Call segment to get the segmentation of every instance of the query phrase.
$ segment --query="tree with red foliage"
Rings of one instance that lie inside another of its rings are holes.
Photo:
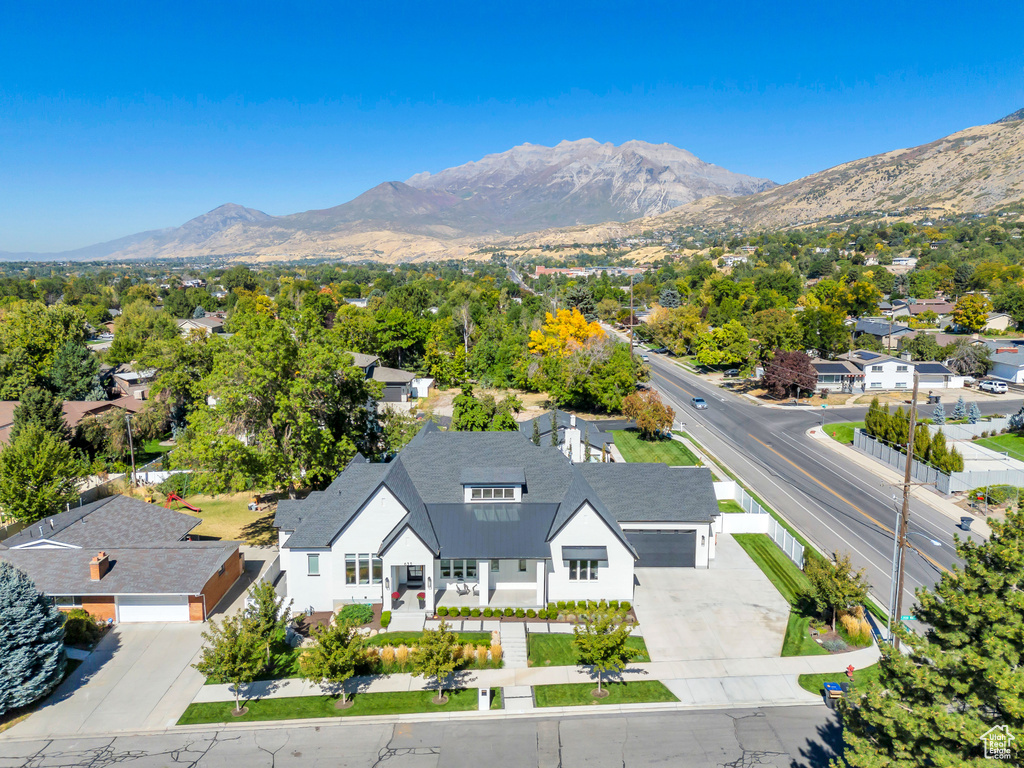
[[[810,356],[801,351],[788,351],[776,350],[771,360],[766,367],[762,382],[770,395],[780,398],[792,393],[797,397],[801,391],[813,392],[817,383],[817,373],[812,364]]]
[[[622,408],[624,415],[635,421],[643,439],[649,440],[654,438],[659,431],[670,429],[674,419],[675,413],[671,407],[661,402],[660,395],[654,390],[641,390],[632,393],[624,399]]]

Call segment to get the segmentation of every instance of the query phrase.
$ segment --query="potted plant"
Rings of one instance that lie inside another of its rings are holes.
[[[393,603],[399,601],[400,595],[399,591],[395,591],[391,593],[391,598]]]
[[[425,596],[426,598],[425,592],[417,592],[417,597],[419,605],[419,608],[423,609],[425,606]]]

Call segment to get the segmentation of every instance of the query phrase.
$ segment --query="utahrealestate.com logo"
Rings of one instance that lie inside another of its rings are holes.
[[[1006,725],[1002,725],[991,728],[979,738],[984,746],[985,754],[985,758],[992,759],[1009,760],[1011,756],[1011,745],[1015,738]]]

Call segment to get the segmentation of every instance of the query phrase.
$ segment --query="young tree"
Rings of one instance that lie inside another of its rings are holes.
[[[31,704],[46,695],[62,681],[65,670],[64,635],[64,617],[47,596],[38,591],[28,576],[8,563],[0,560],[0,673],[0,714]]]
[[[835,627],[837,611],[849,609],[866,601],[869,587],[864,575],[864,569],[855,572],[848,554],[835,553],[833,563],[820,558],[812,558],[805,565],[805,572],[811,582],[815,601],[819,611],[831,613],[831,625]]]
[[[674,420],[675,412],[671,407],[663,403],[658,392],[654,390],[638,390],[626,397],[623,402],[623,414],[628,418],[634,420],[643,440],[653,440],[659,432],[670,429]]]
[[[62,401],[45,389],[38,387],[30,387],[24,391],[19,405],[15,407],[12,416],[13,425],[9,436],[12,443],[27,426],[33,424],[37,425],[45,432],[49,433],[66,442],[70,439],[70,431],[64,418]]]
[[[557,408],[552,410],[550,417],[550,434],[551,432],[550,442],[551,446],[557,448],[558,444]]]
[[[531,439],[535,446],[540,446],[540,433],[538,420],[535,418],[533,421],[533,427]]]
[[[457,664],[455,653],[459,645],[458,637],[451,631],[448,623],[442,620],[438,630],[425,630],[418,641],[416,650],[411,657],[414,676],[431,677],[435,678],[438,694],[434,701],[437,705],[447,703],[444,691],[445,680],[455,671]]]
[[[945,424],[946,418],[944,407],[941,403],[938,403],[933,411],[933,422],[937,425],[941,425]]]
[[[779,350],[775,352],[773,357],[766,367],[763,379],[763,384],[771,395],[778,398],[784,397],[792,391],[796,397],[802,391],[813,392],[817,384],[817,373],[811,362],[811,358],[804,352],[797,351],[787,352]]]
[[[587,614],[583,623],[574,626],[573,644],[580,664],[590,666],[597,672],[598,680],[597,696],[601,696],[603,677],[605,673],[623,670],[631,655],[626,644],[632,628],[625,621],[625,612],[608,609],[602,609]]]
[[[363,637],[348,623],[337,622],[330,626],[322,626],[313,633],[314,644],[304,651],[300,659],[300,668],[303,678],[321,686],[330,685],[340,694],[341,698],[336,707],[340,709],[351,706],[344,688],[344,681],[352,677],[365,655]]]
[[[584,454],[584,460],[586,463],[590,463],[592,456],[592,451],[589,439],[589,424],[585,427],[583,436]]]
[[[96,400],[103,399],[102,389],[99,382],[99,359],[80,341],[68,340],[60,349],[54,359],[50,375],[50,384],[52,389],[61,400],[81,401],[88,399]]]
[[[1021,639],[1024,634],[1024,597],[1019,585],[1024,584],[1024,511],[1010,510],[1004,521],[990,520],[993,536],[987,541],[958,540],[956,550],[964,565],[942,575],[934,589],[917,590],[918,605],[911,610],[925,629],[921,636],[897,626],[903,646],[900,652],[883,645],[879,680],[843,704],[844,752],[837,764],[845,768],[944,766],[978,767],[992,765],[995,761],[983,757],[982,735],[995,725],[1007,725],[1014,735],[1024,731],[1024,668],[1020,665]]]
[[[266,660],[270,661],[272,646],[285,641],[291,603],[278,595],[272,583],[264,580],[251,589],[249,595],[250,601],[246,606],[244,614],[253,631],[265,640]]]
[[[967,418],[969,424],[975,424],[981,419],[981,413],[977,403],[972,401],[968,409]]]
[[[924,462],[929,461],[931,445],[931,435],[927,425],[923,424],[915,424],[914,447],[915,458],[919,461]]]
[[[29,424],[0,453],[0,506],[6,514],[22,522],[31,523],[50,515],[64,511],[67,506],[78,498],[77,483],[83,476],[82,466],[67,443],[37,424]]]
[[[952,412],[951,417],[954,420],[961,420],[966,418],[967,410],[965,401],[962,395],[961,395],[956,403]]]
[[[253,682],[266,666],[265,641],[254,625],[243,612],[225,618],[220,624],[214,621],[210,622],[209,630],[201,634],[205,641],[200,660],[192,666],[205,676],[225,681],[232,685],[236,703],[235,717],[244,714],[240,701],[241,686]]]
[[[416,435],[421,426],[421,422],[415,417],[397,410],[390,406],[386,406],[380,418],[383,439],[382,452],[388,456],[395,456]]]

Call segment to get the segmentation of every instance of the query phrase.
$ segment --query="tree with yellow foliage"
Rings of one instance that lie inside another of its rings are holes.
[[[546,313],[546,318],[541,330],[535,330],[530,332],[529,353],[542,355],[557,354],[561,356],[567,356],[575,349],[604,338],[605,332],[596,321],[588,322],[582,313],[574,308],[570,310],[558,310],[557,315]]]

